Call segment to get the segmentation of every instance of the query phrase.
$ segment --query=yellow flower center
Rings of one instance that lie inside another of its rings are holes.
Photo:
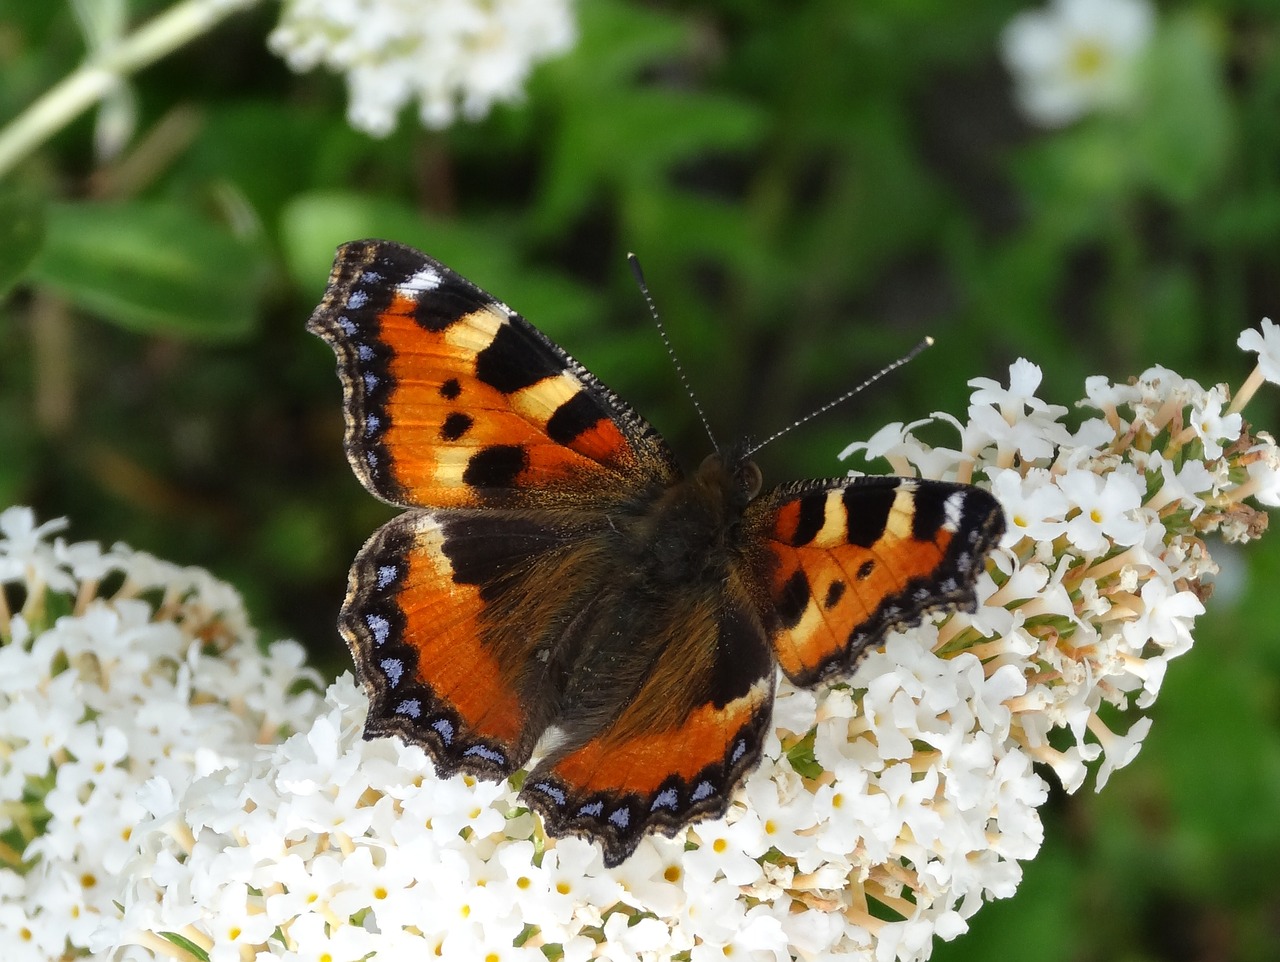
[[[1071,71],[1075,76],[1087,78],[1094,76],[1102,70],[1107,58],[1104,48],[1096,42],[1089,40],[1080,40],[1073,47],[1069,62]]]

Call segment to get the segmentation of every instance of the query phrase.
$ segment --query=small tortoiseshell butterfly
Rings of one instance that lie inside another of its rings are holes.
[[[524,318],[439,263],[405,245],[362,240],[340,247],[325,295],[307,326],[335,350],[344,391],[347,458],[367,490],[406,510],[371,536],[354,562],[339,622],[370,700],[366,737],[396,735],[427,750],[442,777],[461,771],[487,780],[507,778],[526,764],[541,738],[548,751],[526,777],[520,794],[553,835],[574,833],[599,842],[609,867],[629,857],[646,831],[674,833],[688,822],[723,815],[732,791],[758,762],[771,718],[776,666],[800,687],[845,674],[890,631],[915,625],[931,610],[975,607],[974,582],[1005,527],[1002,510],[990,493],[962,484],[892,477],[799,481],[761,493],[761,474],[742,446],[710,455],[692,475],[683,474],[667,444],[643,418]]]

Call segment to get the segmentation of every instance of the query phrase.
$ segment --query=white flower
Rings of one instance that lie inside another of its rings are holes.
[[[1024,359],[1018,359],[1009,367],[1009,387],[1005,388],[995,380],[981,377],[972,379],[967,383],[974,388],[970,398],[971,405],[990,405],[998,408],[1002,416],[1009,421],[1023,416],[1027,412],[1040,412],[1048,414],[1051,421],[1066,413],[1066,407],[1048,404],[1035,395],[1043,379],[1042,368]]]
[[[758,816],[745,809],[736,821],[722,819],[697,825],[694,830],[700,844],[686,859],[686,868],[692,881],[710,882],[721,876],[730,884],[740,886],[754,885],[763,878],[763,868],[757,860],[769,849]]]
[[[1243,350],[1256,352],[1258,356],[1257,366],[1239,390],[1229,410],[1233,412],[1241,410],[1264,381],[1280,384],[1280,326],[1267,318],[1263,318],[1260,331],[1248,329],[1240,334],[1236,344]]]
[[[494,103],[518,100],[533,64],[569,49],[576,36],[569,0],[286,0],[279,24],[269,38],[269,45],[297,71],[309,70],[321,64],[346,75],[350,94],[348,116],[352,126],[381,137],[395,128],[399,111],[410,101],[418,101],[421,123],[434,128],[450,125],[459,114],[471,121],[485,116]]]
[[[69,590],[74,582],[57,563],[45,540],[52,534],[66,527],[66,519],[56,519],[36,526],[34,511],[25,507],[12,507],[0,512],[0,579],[8,580],[26,577],[30,589],[28,600],[36,604],[46,587],[60,592]]]
[[[963,450],[975,454],[994,441],[997,449],[993,461],[1000,466],[1008,466],[1015,455],[1029,461],[1048,457],[1054,448],[1070,442],[1069,431],[1058,421],[1069,411],[1065,406],[1048,404],[1034,395],[1043,377],[1040,368],[1021,358],[1010,366],[1009,387],[1004,388],[990,378],[974,378],[967,383],[975,388],[969,407],[969,424],[962,428]]]
[[[232,882],[222,889],[212,907],[211,915],[215,922],[211,927],[213,943],[210,953],[211,962],[238,962],[242,959],[241,948],[254,946],[265,941],[271,934],[274,926],[264,913],[252,911],[246,885],[241,882]]]
[[[1273,383],[1280,383],[1280,326],[1268,318],[1263,318],[1261,324],[1261,332],[1251,328],[1244,331],[1238,336],[1237,345],[1241,350],[1256,352],[1258,356],[1258,364],[1265,379]]]
[[[1096,777],[1095,790],[1101,792],[1112,772],[1128,764],[1137,755],[1143,741],[1150,729],[1152,722],[1149,717],[1138,719],[1124,736],[1118,736],[1094,717],[1096,722],[1091,728],[1099,738],[1105,752]]]
[[[838,456],[842,461],[860,450],[866,459],[884,459],[892,466],[895,472],[905,476],[915,474],[908,456],[919,452],[919,446],[911,434],[915,428],[928,422],[923,420],[904,425],[902,422],[891,422],[873,434],[871,438],[864,442],[853,442],[840,452]],[[926,476],[933,476],[926,471]]]
[[[1175,463],[1155,450],[1147,462],[1147,472],[1159,470],[1161,474],[1161,484],[1158,491],[1144,507],[1157,510],[1176,500],[1185,507],[1190,507],[1193,520],[1207,506],[1203,496],[1209,495],[1214,487],[1214,476],[1202,461],[1188,460],[1179,468],[1175,468]]]
[[[1101,551],[1113,543],[1128,546],[1140,543],[1146,530],[1145,522],[1135,516],[1142,503],[1145,490],[1134,470],[1117,470],[1102,477],[1092,471],[1077,469],[1068,472],[1057,483],[1078,513],[1067,521],[1066,536],[1077,548],[1089,553]]]
[[[1210,389],[1208,398],[1205,404],[1193,408],[1190,420],[1190,426],[1203,443],[1206,458],[1213,460],[1222,456],[1222,441],[1232,442],[1238,439],[1243,423],[1242,417],[1237,413],[1223,414],[1222,409],[1226,401],[1225,393],[1218,387]]]
[[[1032,469],[1024,475],[1013,467],[992,472],[991,489],[1005,510],[1008,528],[1002,543],[1006,546],[1014,545],[1024,538],[1037,542],[1051,542],[1066,529],[1065,515],[1071,507],[1067,498],[1046,469]]]
[[[1250,496],[1265,506],[1274,507],[1280,506],[1280,459],[1276,454],[1276,444],[1268,438],[1268,443],[1248,452],[1250,456],[1257,456],[1246,465],[1249,477]]]
[[[1030,119],[1049,128],[1064,125],[1095,109],[1113,107],[1125,103],[1133,93],[1135,62],[1153,35],[1154,11],[1147,0],[1052,0],[1047,9],[1021,12],[1004,28],[1001,41],[1004,58],[1014,76],[1019,103]]]
[[[1141,398],[1141,390],[1136,385],[1124,384],[1112,384],[1104,375],[1086,377],[1086,401],[1082,402],[1103,411],[1115,427],[1118,423],[1117,409],[1119,405],[1132,404]]]
[[[26,914],[33,941],[47,959],[105,951],[127,940],[128,927],[157,917],[145,905],[127,904],[123,882],[142,853],[149,826],[176,815],[174,785],[191,785],[202,768],[253,755],[258,732],[273,732],[314,713],[315,693],[284,694],[314,675],[298,661],[260,653],[235,592],[208,576],[120,548],[109,550],[48,540],[64,523],[35,524],[31,511],[15,507],[0,513],[0,586],[14,585],[25,598],[22,614],[11,615],[0,605],[0,809],[4,825],[29,867],[16,886],[0,890],[0,915]],[[168,916],[179,929],[199,914],[191,883],[169,889]],[[262,713],[244,709],[245,702],[263,702],[253,689],[266,676],[281,694]],[[156,858],[150,867],[156,879],[174,878],[177,866]],[[197,660],[191,652],[214,649],[220,655]],[[256,945],[264,930],[259,926],[245,930]],[[103,579],[119,586],[112,594],[102,594]],[[39,830],[33,830],[32,815],[42,818]]]
[[[1193,592],[1173,590],[1165,581],[1151,578],[1141,589],[1141,611],[1138,618],[1123,625],[1124,636],[1133,650],[1141,652],[1148,642],[1158,646],[1170,657],[1184,652],[1190,648],[1192,643],[1191,631],[1195,618],[1204,613],[1204,605]]]

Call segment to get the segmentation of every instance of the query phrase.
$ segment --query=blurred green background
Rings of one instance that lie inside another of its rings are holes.
[[[969,377],[1006,378],[1008,362],[1025,355],[1045,369],[1041,397],[1070,405],[1091,373],[1122,380],[1157,362],[1206,383],[1242,381],[1251,364],[1233,345],[1240,329],[1280,313],[1280,10],[1274,0],[1162,2],[1134,102],[1049,131],[1022,118],[998,50],[1001,29],[1025,4],[944,0],[583,1],[576,49],[536,70],[524,103],[432,133],[405,116],[393,136],[376,141],[347,126],[342,78],[293,74],[265,48],[276,6],[244,13],[134,78],[138,125],[124,152],[105,164],[94,159],[94,115],[80,117],[0,182],[0,506],[31,503],[42,517],[69,516],[74,539],[120,540],[178,562],[205,566],[243,591],[264,637],[298,637],[329,674],[350,664],[333,625],[353,552],[389,512],[358,487],[342,456],[339,387],[330,350],[303,331],[338,242],[377,235],[420,246],[521,311],[636,406],[696,465],[708,447],[623,260],[635,250],[688,373],[720,437],[767,434],[859,381],[930,333],[940,345],[853,402],[789,435],[760,456],[767,481],[843,473],[835,453],[889,421],[964,410]],[[937,947],[936,960],[1280,960],[1280,538],[1230,553],[1232,589],[1210,601],[1192,652],[1172,665],[1145,750],[1099,794],[1055,795],[1045,809],[1047,842],[1016,897],[981,910],[969,935]],[[58,2],[0,7],[0,125],[79,64],[84,46],[72,14]],[[1245,414],[1261,429],[1280,427],[1280,393],[1266,389]],[[137,1],[128,9],[139,20],[165,5]]]

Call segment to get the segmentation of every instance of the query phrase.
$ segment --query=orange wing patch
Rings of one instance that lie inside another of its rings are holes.
[[[636,793],[646,796],[656,795],[663,784],[674,776],[691,786],[705,769],[722,762],[731,755],[734,738],[762,708],[767,708],[772,699],[773,677],[762,678],[748,693],[721,707],[706,703],[694,709],[677,728],[619,739],[606,733],[560,759],[551,766],[550,773],[583,794],[605,792],[620,796]],[[615,728],[629,727],[625,711]],[[643,702],[647,695],[643,691],[637,700]]]
[[[645,632],[665,639],[635,694],[625,695],[620,712],[603,726],[580,728],[581,717],[566,719],[567,734],[580,740],[556,747],[528,776],[521,797],[539,811],[552,834],[578,833],[602,842],[606,865],[617,865],[633,851],[645,833],[656,830],[671,834],[692,820],[723,814],[733,787],[757,764],[772,711],[775,671],[764,629],[740,582],[731,578],[719,610],[709,611],[694,597],[683,598],[688,607],[672,609],[666,624],[650,624]]]
[[[492,499],[494,490],[518,492],[564,488],[572,478],[602,488],[614,487],[637,469],[630,448],[605,411],[590,403],[581,383],[566,370],[553,372],[549,364],[534,383],[494,383],[500,375],[483,367],[487,352],[515,351],[504,342],[520,337],[510,320],[485,307],[458,318],[441,334],[425,334],[410,314],[395,310],[379,315],[380,337],[392,352],[387,374],[395,386],[382,406],[387,422],[381,443],[391,458],[396,482],[418,503],[436,506],[473,506]],[[559,411],[579,416],[574,429],[557,442],[547,431]]]
[[[479,630],[484,606],[478,586],[455,583],[449,558],[444,552],[443,526],[431,516],[417,517],[414,548],[406,555],[402,587],[396,598],[405,622],[405,642],[415,653],[418,665],[429,665],[431,682],[436,697],[452,705],[473,734],[513,745],[520,737],[524,712],[515,693],[518,665],[502,664],[485,648]]]
[[[520,797],[541,814],[550,835],[580,834],[601,843],[606,867],[614,867],[630,856],[646,833],[659,830],[671,836],[690,821],[724,814],[730,792],[759,761],[761,748],[772,714],[774,678],[771,674],[758,680],[746,694],[720,707],[707,702],[692,710],[679,727],[622,738],[613,737],[609,731],[561,757],[549,757],[529,774]],[[615,728],[625,726],[625,712]]]

